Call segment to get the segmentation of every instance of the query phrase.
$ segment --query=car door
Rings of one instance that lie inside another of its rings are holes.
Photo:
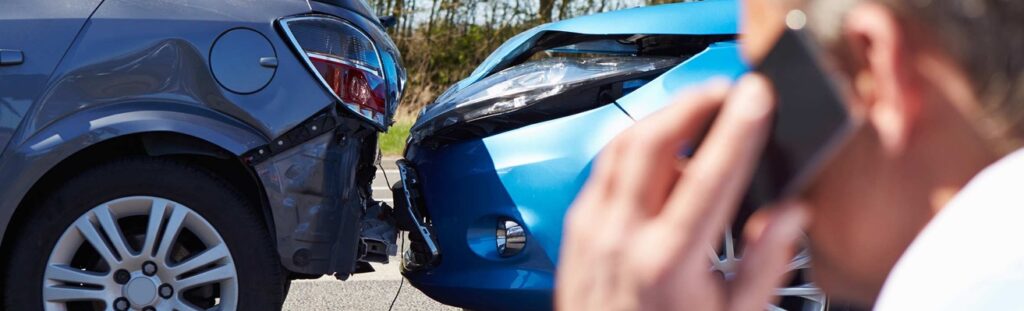
[[[27,0],[0,0],[0,155],[5,149],[18,126],[33,104],[44,92],[51,74],[91,14],[103,0],[65,0],[49,1]]]

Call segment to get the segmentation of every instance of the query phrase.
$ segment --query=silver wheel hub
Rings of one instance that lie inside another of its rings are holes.
[[[811,267],[811,258],[808,250],[804,249],[794,257],[789,266],[789,270],[797,274],[795,283],[791,283],[784,287],[776,289],[776,294],[785,305],[778,304],[766,306],[766,310],[776,311],[781,310],[819,311],[828,310],[828,304],[823,291],[810,282],[808,272]],[[731,229],[727,229],[720,250],[712,247],[709,254],[712,264],[712,270],[721,273],[726,280],[732,279],[737,271],[742,258],[737,252],[737,242],[734,238]]]
[[[199,214],[185,206],[166,199],[146,196],[137,196],[118,199],[97,206],[82,215],[66,229],[55,245],[48,259],[43,282],[43,303],[46,310],[67,310],[70,303],[106,310],[202,310],[207,309],[236,310],[238,301],[238,277],[231,255],[224,240],[214,227]]]
[[[123,296],[126,297],[133,306],[147,306],[152,304],[157,299],[157,290],[158,284],[153,280],[148,277],[137,277],[126,284],[123,288]]]

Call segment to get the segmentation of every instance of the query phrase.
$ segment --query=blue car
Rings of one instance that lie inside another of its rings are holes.
[[[399,227],[410,232],[411,247],[403,256],[403,273],[410,283],[430,297],[448,305],[481,310],[546,310],[552,307],[553,287],[565,213],[587,178],[596,155],[617,134],[668,104],[677,91],[717,76],[736,78],[747,70],[737,46],[737,4],[733,1],[707,1],[638,8],[594,15],[543,25],[515,36],[490,55],[470,76],[457,83],[422,111],[412,130],[403,159],[398,162],[403,180],[394,187]],[[786,299],[769,309],[823,310],[828,306],[820,291],[801,276],[777,293]],[[727,231],[722,245],[716,248],[709,265],[726,275],[732,273],[741,248]],[[806,252],[794,258],[793,270],[805,270],[810,266]]]

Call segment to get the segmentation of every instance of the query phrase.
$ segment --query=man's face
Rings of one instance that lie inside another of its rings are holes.
[[[804,198],[812,207],[812,219],[808,233],[815,262],[814,267],[815,281],[834,298],[867,304],[872,303],[892,266],[923,224],[908,225],[900,214],[909,210],[900,206],[904,199],[901,193],[908,185],[899,183],[898,170],[891,168],[897,164],[885,155],[871,125],[866,124],[860,128],[823,170],[806,192]],[[750,62],[756,63],[769,51],[783,29],[786,14],[792,9],[785,5],[792,1],[767,0],[747,0],[743,2],[742,29],[742,53]],[[851,96],[846,99],[851,108],[860,104],[857,98]]]

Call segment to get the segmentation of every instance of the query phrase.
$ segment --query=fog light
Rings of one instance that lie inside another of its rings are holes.
[[[524,228],[517,222],[510,220],[499,220],[496,235],[496,241],[498,253],[504,257],[512,256],[519,253],[526,246],[526,237]]]

